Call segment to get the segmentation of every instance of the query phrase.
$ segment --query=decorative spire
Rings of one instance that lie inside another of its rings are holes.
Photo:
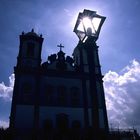
[[[62,62],[66,61],[65,60],[65,54],[62,50],[62,48],[63,48],[65,47],[61,44],[56,46],[60,48],[60,50],[57,54],[58,56],[58,60]]]

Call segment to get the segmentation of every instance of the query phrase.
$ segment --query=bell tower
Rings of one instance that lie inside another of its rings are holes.
[[[20,37],[20,46],[18,58],[17,67],[29,67],[36,68],[40,65],[41,61],[41,52],[43,39],[41,34],[39,37],[34,31],[32,28],[32,31],[25,34],[24,31]]]
[[[36,128],[37,120],[37,112],[38,108],[37,108],[38,88],[39,71],[41,63],[41,54],[43,39],[41,34],[39,37],[39,35],[35,33],[33,29],[31,30],[33,31],[26,33],[22,32],[22,35],[20,35],[20,39],[19,52],[17,59],[17,64],[14,68],[15,77],[15,81],[13,93],[13,97],[11,110],[10,121],[10,127],[14,134],[18,137],[18,135],[23,136],[24,136],[23,132],[22,132],[24,127],[24,131],[29,138],[32,137],[32,134]],[[22,130],[19,129],[23,128],[22,129]],[[26,138],[27,137],[23,138],[26,139]]]

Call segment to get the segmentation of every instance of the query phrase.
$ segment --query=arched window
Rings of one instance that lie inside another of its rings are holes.
[[[53,133],[51,133],[53,128],[53,124],[52,120],[48,119],[46,119],[43,124],[44,136],[43,135],[44,139],[48,139],[46,140],[50,139],[50,138],[52,134]]]
[[[53,126],[52,120],[48,119],[47,118],[44,122],[44,130],[47,131],[47,132],[52,130]]]
[[[69,124],[67,123],[69,123],[68,120],[68,115],[63,113],[59,113],[61,114],[57,114],[56,117],[56,125],[58,130],[66,130],[67,129]]]
[[[79,88],[75,87],[73,87],[70,89],[71,95],[71,101],[72,105],[76,106],[80,104],[80,97]]]
[[[72,133],[73,131],[72,135],[72,139],[75,140],[81,140],[81,134],[82,134],[80,130],[81,130],[80,127],[81,129],[81,124],[79,120],[74,120],[72,123]]]
[[[65,105],[67,101],[66,88],[65,86],[59,86],[57,90],[58,90],[58,96],[57,94],[58,100],[58,104],[61,105]]]

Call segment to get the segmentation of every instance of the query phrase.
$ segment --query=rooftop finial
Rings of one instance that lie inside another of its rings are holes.
[[[61,44],[56,46],[60,48],[60,52],[61,51],[63,50],[61,49],[65,47]]]
[[[34,29],[32,28],[31,32],[34,32]]]
[[[24,31],[22,31],[22,35],[24,35]]]

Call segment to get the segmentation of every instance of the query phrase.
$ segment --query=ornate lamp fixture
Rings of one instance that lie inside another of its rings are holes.
[[[95,41],[97,40],[101,29],[102,25],[104,22],[106,18],[106,17],[101,16],[97,14],[96,15],[96,11],[92,11],[84,9],[83,13],[79,13],[76,23],[76,24],[73,31],[74,31],[80,40],[80,41],[85,42],[88,37],[91,36],[93,37]]]

